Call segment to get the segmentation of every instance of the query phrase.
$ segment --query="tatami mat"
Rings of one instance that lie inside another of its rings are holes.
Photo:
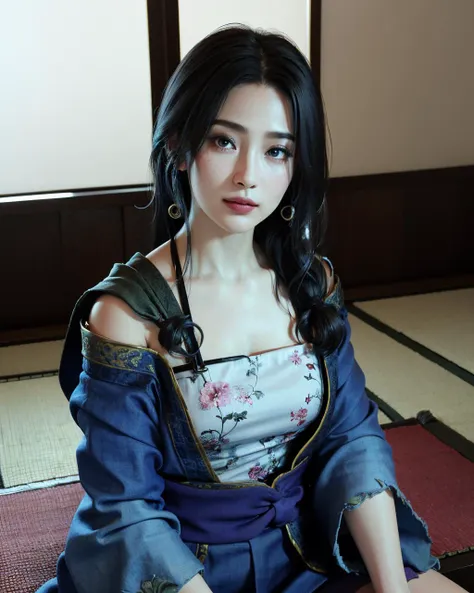
[[[56,341],[40,342],[28,344],[3,347],[0,348],[0,377],[7,376],[28,374],[54,370],[58,370],[63,344],[61,339]]]
[[[420,410],[430,410],[434,416],[470,440],[474,440],[474,387],[430,361],[350,314],[350,321],[352,328],[352,339],[356,357],[366,376],[368,388],[403,416],[407,418],[415,416]]]
[[[458,290],[356,303],[357,307],[412,339],[474,374],[474,288]]]
[[[75,451],[82,434],[70,416],[68,403],[59,386],[57,377],[48,377],[0,384],[0,471],[5,488],[40,481],[77,474]]]

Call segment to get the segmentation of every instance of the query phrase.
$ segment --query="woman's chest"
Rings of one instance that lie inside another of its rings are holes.
[[[288,311],[278,304],[272,294],[250,295],[235,293],[211,300],[212,305],[206,304],[206,299],[199,300],[195,298],[193,309],[193,320],[202,328],[204,335],[204,341],[202,347],[202,355],[206,359],[244,354],[249,355],[269,351],[297,342],[292,329],[293,321]]]
[[[285,462],[288,445],[296,436],[313,422],[321,409],[322,399],[322,384],[319,366],[309,347],[301,345],[272,351],[260,355],[220,361],[208,365],[205,372],[181,371],[176,376],[196,434],[210,459],[215,471],[226,481],[263,479],[272,474]]]
[[[274,295],[271,281],[257,284],[243,285],[234,284],[229,286],[209,286],[194,284],[189,291],[188,298],[193,321],[202,330],[203,338],[201,345],[201,354],[204,360],[211,360],[236,356],[256,354],[274,350],[297,343],[291,306],[287,301],[278,302]],[[150,336],[149,347],[162,351],[157,337]],[[165,354],[173,367],[182,364],[184,360]],[[196,336],[199,342],[200,334],[196,331]]]

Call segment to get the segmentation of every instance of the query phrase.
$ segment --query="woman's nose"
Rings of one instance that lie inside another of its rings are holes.
[[[234,184],[245,189],[252,189],[257,186],[256,177],[256,166],[251,155],[247,154],[241,156],[236,164],[236,168],[234,173],[233,180]]]

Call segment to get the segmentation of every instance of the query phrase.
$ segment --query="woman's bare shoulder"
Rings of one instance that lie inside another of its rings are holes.
[[[124,301],[118,297],[106,294],[100,297],[94,304],[90,313],[88,322],[90,330],[97,334],[114,341],[135,346],[157,348],[158,343],[156,337],[159,331],[156,325],[150,321],[144,319],[134,312],[132,308]],[[172,269],[168,244],[164,244],[145,256],[161,273],[169,283],[172,278]],[[154,336],[153,343],[150,343],[150,336]]]
[[[118,297],[106,294],[98,298],[91,310],[88,321],[89,329],[96,334],[117,342],[138,346],[147,346],[146,337],[146,321],[136,314],[130,306],[124,301]]]

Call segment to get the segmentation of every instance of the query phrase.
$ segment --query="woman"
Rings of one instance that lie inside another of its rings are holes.
[[[376,406],[365,396],[363,375],[354,360],[341,288],[328,260],[316,255],[323,229],[327,170],[323,108],[308,65],[296,47],[283,37],[240,27],[226,27],[203,40],[186,56],[168,84],[158,116],[152,151],[157,219],[167,240],[145,257],[137,253],[127,265],[116,265],[109,276],[80,299],[72,316],[60,370],[60,382],[85,437],[78,450],[79,473],[86,494],[74,518],[65,549],[58,562],[58,577],[40,590],[67,593],[178,591],[185,593],[302,592],[458,592],[462,590],[431,569],[436,566],[426,528],[397,488],[390,451],[378,424]]]

